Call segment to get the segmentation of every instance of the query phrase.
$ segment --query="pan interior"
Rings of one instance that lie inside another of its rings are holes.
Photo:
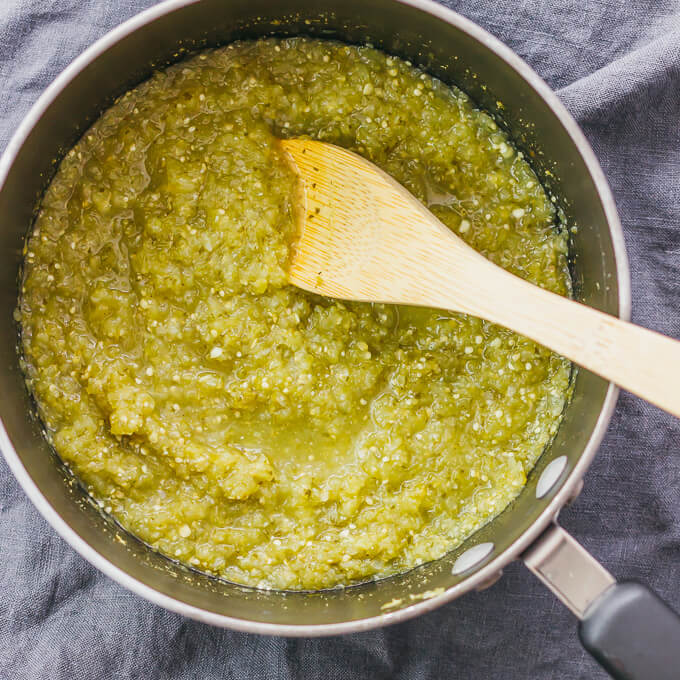
[[[619,313],[616,263],[609,226],[598,191],[580,154],[548,104],[512,68],[470,34],[416,7],[388,0],[310,3],[288,0],[272,6],[264,1],[223,3],[216,0],[193,3],[168,3],[155,13],[166,12],[130,33],[120,28],[117,39],[61,89],[48,109],[37,118],[10,170],[0,195],[0,213],[3,217],[2,247],[4,286],[0,334],[7,350],[0,381],[5,396],[0,411],[8,436],[28,474],[56,514],[97,553],[138,582],[177,601],[215,615],[255,622],[292,625],[336,624],[389,614],[452,588],[460,593],[472,586],[474,569],[453,572],[459,556],[479,543],[494,546],[481,565],[499,559],[540,515],[578,462],[596,426],[609,387],[606,382],[582,370],[576,376],[573,397],[552,446],[544,453],[520,496],[505,512],[446,557],[402,575],[356,587],[310,593],[265,592],[229,584],[187,569],[155,553],[99,514],[76,482],[69,477],[45,444],[38,422],[25,416],[32,410],[15,356],[16,327],[12,319],[22,247],[38,199],[53,174],[55,163],[114,98],[149,75],[152,69],[175,61],[197,48],[268,35],[309,35],[370,44],[407,59],[445,81],[457,84],[499,120],[526,154],[569,224],[578,227],[571,236],[572,272],[578,299],[612,314]],[[558,481],[540,500],[536,500],[536,485],[547,464],[564,456],[567,464]],[[55,464],[44,464],[50,456]]]

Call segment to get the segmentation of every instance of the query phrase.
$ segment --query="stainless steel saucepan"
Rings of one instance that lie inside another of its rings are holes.
[[[67,542],[104,573],[140,595],[171,610],[208,623],[249,632],[291,636],[317,636],[360,631],[405,620],[495,581],[509,562],[520,558],[578,616],[583,644],[617,677],[643,679],[680,677],[680,623],[675,614],[644,586],[618,582],[555,523],[558,511],[576,495],[611,416],[617,396],[616,387],[581,369],[575,379],[574,393],[554,442],[544,453],[516,502],[449,555],[402,575],[350,588],[308,593],[264,591],[238,586],[200,574],[154,552],[101,515],[47,445],[23,381],[17,354],[18,331],[13,319],[23,243],[34,216],[38,199],[55,171],[55,164],[111,101],[161,67],[196,49],[264,35],[308,35],[360,43],[369,42],[386,51],[408,59],[439,78],[459,85],[498,119],[524,151],[570,225],[579,226],[571,237],[572,266],[577,299],[627,320],[630,309],[630,282],[622,232],[609,188],[585,137],[555,95],[517,55],[475,24],[428,0],[169,0],[128,21],[97,42],[70,65],[36,103],[12,139],[0,163],[0,344],[4,358],[0,370],[0,446],[13,472],[37,508]]]

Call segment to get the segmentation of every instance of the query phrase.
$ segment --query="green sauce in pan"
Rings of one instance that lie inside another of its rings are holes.
[[[19,306],[26,374],[54,448],[99,502],[129,530],[170,557],[239,583],[276,588],[324,588],[391,574],[442,556],[504,509],[520,491],[531,468],[556,431],[568,393],[569,363],[522,337],[478,319],[432,310],[341,302],[310,295],[286,284],[286,268],[293,231],[294,176],[275,145],[275,137],[307,135],[358,151],[399,180],[466,241],[496,263],[554,292],[569,294],[565,236],[555,228],[555,211],[530,167],[495,123],[460,91],[374,49],[306,39],[270,39],[211,50],[156,74],[109,108],[64,159],[45,196],[26,252],[25,275]]]

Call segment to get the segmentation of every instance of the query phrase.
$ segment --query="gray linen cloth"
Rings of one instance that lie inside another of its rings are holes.
[[[468,595],[424,617],[386,629],[336,638],[288,640],[235,633],[193,622],[146,602],[104,577],[65,544],[37,513],[0,460],[0,680],[164,678],[193,679],[384,679],[594,679],[606,676],[578,645],[573,616],[520,565],[511,565],[500,582],[485,592]],[[525,58],[554,89],[582,125],[611,183],[621,215],[632,265],[634,321],[678,338],[680,332],[680,0],[449,0],[446,4],[485,27]],[[578,502],[562,514],[563,524],[618,577],[642,579],[680,610],[680,422],[628,394],[623,394],[603,445],[586,478],[586,486]],[[17,124],[47,84],[88,45],[123,20],[153,4],[155,0],[0,0],[0,148],[4,148]]]

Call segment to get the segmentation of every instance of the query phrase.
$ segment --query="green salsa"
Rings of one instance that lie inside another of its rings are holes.
[[[426,309],[344,302],[311,295],[287,284],[286,269],[294,233],[295,177],[275,142],[277,137],[309,136],[355,150],[391,174],[473,247],[504,268],[560,294],[570,294],[566,235],[556,227],[556,211],[527,162],[493,120],[462,92],[377,49],[294,37],[239,43],[206,52],[157,73],[114,103],[65,157],[47,191],[26,247],[24,277],[17,313],[21,325],[25,373],[52,445],[104,510],[135,535],[171,558],[239,583],[268,588],[314,589],[344,585],[399,572],[442,556],[504,509],[520,491],[530,470],[557,430],[569,390],[570,363],[521,336],[476,318]]]

